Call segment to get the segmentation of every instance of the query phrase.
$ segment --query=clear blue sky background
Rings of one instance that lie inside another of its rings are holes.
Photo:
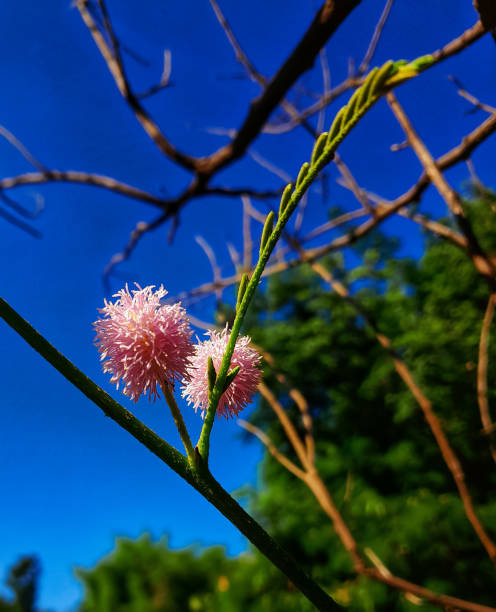
[[[206,502],[81,395],[6,326],[0,325],[2,393],[0,439],[0,579],[20,554],[38,554],[43,566],[40,603],[57,611],[74,609],[82,593],[72,567],[89,567],[112,549],[117,535],[137,536],[146,530],[157,536],[168,532],[172,546],[223,543],[232,555],[247,549],[244,538]],[[187,184],[189,175],[162,158],[121,99],[92,40],[70,0],[3,2],[0,11],[0,123],[10,130],[48,167],[92,171],[109,175],[158,194],[175,195]],[[39,241],[0,219],[1,293],[15,308],[83,370],[125,403],[101,373],[90,326],[105,296],[100,276],[111,255],[122,249],[133,226],[158,214],[152,207],[89,187],[53,185],[27,188],[10,193],[28,207],[37,193],[44,195],[47,207],[34,224],[43,234]],[[168,137],[185,151],[195,155],[208,154],[225,142],[225,137],[210,134],[207,128],[239,126],[258,87],[239,77],[242,72],[206,0],[180,2],[111,0],[107,3],[119,37],[150,63],[144,67],[126,56],[126,64],[138,91],[158,80],[164,47],[172,51],[172,86],[146,103]],[[113,279],[114,291],[127,282],[164,285],[173,295],[211,279],[211,269],[193,237],[201,233],[215,248],[220,262],[228,273],[227,240],[240,247],[241,205],[238,200],[211,198],[194,202],[185,209],[173,245],[166,244],[167,227],[147,236],[119,271],[123,281]],[[471,92],[496,106],[496,44],[487,36],[460,57],[447,61],[399,90],[398,95],[434,154],[441,155],[484,119],[484,113],[466,114],[471,105],[458,97],[446,74],[456,74]],[[250,58],[265,75],[271,76],[297,42],[318,4],[294,0],[219,1]],[[477,20],[470,0],[397,0],[374,60],[414,58],[442,46]],[[420,167],[410,151],[391,154],[389,146],[404,139],[384,103],[379,104],[345,143],[341,152],[362,185],[390,199],[404,192],[418,176]],[[260,447],[241,441],[236,424],[217,421],[213,435],[212,471],[229,491],[256,480]],[[364,0],[327,47],[333,84],[345,76],[349,56],[361,60],[384,0]],[[312,148],[308,135],[301,130],[281,137],[261,136],[253,147],[293,176]],[[281,181],[249,160],[225,170],[216,182],[233,186],[280,187]],[[307,227],[325,218],[328,203],[350,209],[355,205],[349,194],[335,184],[336,170],[331,170],[330,199],[326,205],[315,190],[310,199]],[[165,405],[140,402],[134,412],[170,441],[178,442]],[[488,185],[495,187],[495,143],[489,140],[474,156],[475,169]],[[0,140],[1,177],[30,171],[26,162],[5,140]],[[421,244],[417,229],[404,220],[391,220],[385,228],[404,237],[404,254],[416,255]],[[422,206],[433,214],[444,215],[444,205],[431,189]],[[446,175],[459,188],[469,176],[463,164]],[[185,408],[186,423],[196,437],[201,425],[199,417]],[[321,90],[319,71],[301,80],[306,89]],[[194,307],[194,315],[211,320],[212,304],[207,301]],[[344,100],[327,110],[329,120]]]

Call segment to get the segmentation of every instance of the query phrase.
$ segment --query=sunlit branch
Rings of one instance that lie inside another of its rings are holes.
[[[488,435],[490,454],[496,464],[496,448],[493,441],[493,430],[492,423],[489,411],[487,376],[488,362],[488,351],[490,331],[493,319],[496,303],[496,294],[492,293],[489,298],[485,314],[483,320],[480,339],[477,374],[477,394],[481,420],[483,428],[483,434]]]
[[[404,131],[408,141],[413,149],[430,180],[446,203],[455,218],[460,230],[467,240],[467,251],[475,267],[488,283],[492,291],[496,291],[496,268],[492,260],[484,250],[474,232],[470,221],[466,214],[459,194],[450,186],[433,157],[415,130],[404,110],[399,103],[395,94],[391,91],[386,94],[386,98],[396,118]]]

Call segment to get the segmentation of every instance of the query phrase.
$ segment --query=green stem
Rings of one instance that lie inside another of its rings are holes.
[[[264,235],[265,245],[261,251],[259,259],[237,310],[230,337],[217,377],[216,382],[209,396],[209,405],[197,446],[203,460],[208,463],[210,437],[218,404],[223,392],[224,385],[237,339],[248,307],[261,279],[263,271],[286,225],[301,199],[324,167],[331,161],[338,146],[362,118],[389,88],[398,84],[401,72],[403,80],[408,80],[433,63],[432,58],[427,56],[400,68],[393,68],[393,62],[388,62],[380,69],[376,69],[370,73],[369,78],[354,94],[346,107],[342,109],[329,130],[334,134],[331,141],[323,143],[323,148],[314,149],[311,162],[307,172],[299,175],[299,182],[289,198],[280,208],[280,214],[276,225],[268,238]],[[387,84],[387,74],[393,72],[396,82]],[[283,199],[287,197],[288,185],[283,193]],[[379,81],[378,77],[382,74],[386,80]],[[364,96],[359,103],[361,92]],[[339,127],[332,131],[334,125]],[[341,115],[341,120],[336,119]]]
[[[6,301],[0,298],[0,316],[46,360],[105,413],[172,469],[211,503],[257,547],[321,612],[329,612],[342,609],[312,579],[308,577],[288,553],[272,539],[270,535],[229,495],[213,477],[205,464],[197,463],[194,468],[182,454],[162,439],[106,393],[57,350],[11,307]]]
[[[222,395],[225,381],[236,342],[238,336],[249,305],[261,279],[263,271],[277,242],[281,235],[284,228],[301,199],[323,167],[329,163],[334,154],[334,150],[344,137],[340,134],[338,139],[328,148],[324,152],[309,170],[304,179],[295,189],[261,253],[259,260],[254,270],[236,314],[229,340],[221,365],[217,374],[216,382],[210,395],[208,409],[197,446],[203,460],[208,463],[209,449],[209,441],[218,403]]]
[[[174,421],[182,441],[191,465],[195,465],[195,455],[191,440],[182,416],[174,396],[167,382],[163,382],[160,386],[171,412]]]

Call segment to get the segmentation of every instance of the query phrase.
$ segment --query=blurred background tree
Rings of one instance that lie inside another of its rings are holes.
[[[39,586],[38,584],[41,570],[39,562],[36,556],[26,556],[19,559],[10,569],[6,579],[6,584],[12,592],[13,596],[11,600],[4,599],[0,596],[0,612],[36,612],[37,609],[36,604]]]

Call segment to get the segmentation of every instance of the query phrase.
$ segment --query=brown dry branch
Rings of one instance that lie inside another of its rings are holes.
[[[408,117],[398,101],[396,95],[392,92],[387,92],[386,97],[391,109],[406,135],[408,141],[422,165],[426,173],[454,216],[460,229],[467,241],[468,254],[477,270],[485,278],[492,292],[496,290],[496,268],[492,260],[481,246],[463,207],[460,196],[448,183],[434,159],[417,133]]]
[[[341,174],[342,180],[342,184],[352,191],[355,197],[362,206],[365,212],[373,217],[375,216],[376,212],[371,204],[367,195],[358,184],[350,170],[344,162],[339,154],[336,152],[333,160]]]
[[[387,0],[381,15],[377,23],[368,47],[361,63],[357,71],[357,75],[365,74],[368,70],[373,57],[390,13],[394,2],[394,0]]]
[[[496,294],[491,294],[489,298],[482,325],[479,347],[478,365],[477,374],[477,393],[483,432],[489,438],[489,447],[491,455],[496,464],[496,448],[493,441],[493,437],[494,428],[490,417],[487,393],[488,350],[490,330],[493,319],[496,302]]]
[[[26,173],[12,177],[7,177],[0,180],[0,190],[6,190],[29,185],[37,185],[55,182],[69,183],[93,186],[102,188],[117,193],[126,197],[154,205],[165,210],[169,205],[170,201],[107,176],[103,175],[69,170],[70,171],[62,171],[53,169],[40,172],[34,172]]]
[[[11,213],[3,208],[0,208],[0,217],[4,218],[8,223],[20,229],[30,235],[34,238],[41,238],[41,232],[35,228],[30,224],[19,218],[15,216]]]
[[[250,202],[248,196],[242,196],[243,210],[243,271],[248,273],[252,267],[252,254],[253,244],[251,236],[251,216],[249,212]]]
[[[367,220],[360,225],[324,245],[305,250],[304,256],[298,255],[292,259],[270,265],[264,270],[264,277],[295,267],[304,263],[315,261],[324,256],[339,249],[349,246],[375,229],[381,222],[410,204],[419,201],[424,192],[431,183],[430,177],[424,171],[415,184],[410,187],[405,193],[394,200],[387,206],[378,207],[375,217]],[[445,170],[469,158],[473,151],[496,131],[496,115],[491,115],[475,129],[464,137],[459,144],[435,161],[436,166],[441,170]],[[340,216],[316,229],[300,240],[304,242],[330,229],[334,229],[354,219],[362,217],[366,214],[362,208]],[[218,287],[211,283],[206,283],[179,296],[182,299],[197,298],[211,294]],[[223,288],[236,284],[240,279],[240,275],[236,274],[220,281]]]
[[[203,158],[193,158],[178,151],[165,137],[151,117],[142,106],[133,92],[127,79],[119,52],[119,43],[114,31],[103,0],[99,0],[99,6],[104,19],[104,28],[111,43],[110,47],[92,15],[88,5],[88,0],[77,0],[76,4],[81,15],[103,57],[106,62],[120,92],[149,136],[166,156],[183,167],[194,172],[194,176],[188,187],[176,198],[168,202],[168,210],[161,215],[152,223],[136,227],[123,251],[113,256],[103,273],[106,280],[114,266],[128,258],[138,241],[146,231],[157,228],[170,218],[175,219],[180,208],[188,201],[195,197],[205,195],[208,183],[214,174],[243,155],[250,144],[260,132],[268,117],[301,74],[312,67],[314,59],[322,47],[351,11],[359,4],[361,0],[326,0],[293,52],[267,86],[261,96],[250,105],[250,110],[244,122],[229,144],[223,147],[211,155]]]
[[[268,80],[257,70],[244,52],[235,35],[229,23],[216,0],[209,0],[211,6],[214,11],[215,15],[235,53],[236,59],[246,70],[252,81],[265,88]]]
[[[104,0],[99,0],[98,4],[104,20],[104,29],[110,40],[110,46],[90,10],[88,0],[76,0],[76,6],[93,39],[106,63],[119,91],[150,138],[165,156],[188,170],[195,170],[195,159],[179,151],[169,142],[153,119],[143,106],[132,90],[126,75],[119,50],[119,44],[111,23]]]
[[[44,209],[44,205],[45,201],[42,195],[38,193],[34,195],[34,201],[35,205],[34,209],[30,209],[20,204],[2,191],[0,191],[0,199],[10,208],[22,217],[29,219],[35,219]]]
[[[451,75],[449,79],[458,87],[457,94],[468,101],[474,106],[476,110],[482,110],[490,114],[496,113],[496,108],[487,104],[482,102],[472,94],[466,90],[460,81],[455,77]]]
[[[350,69],[348,79],[332,91],[330,87],[330,76],[325,49],[322,49],[321,56],[321,65],[323,77],[324,90],[320,100],[327,100],[327,103],[322,105],[318,111],[319,115],[318,127],[317,132],[321,132],[322,128],[320,124],[325,116],[325,109],[331,101],[348,90],[361,84],[363,75],[367,72],[368,68],[373,57],[392,7],[394,0],[387,0],[382,13],[376,25],[371,39],[363,59],[358,70]],[[281,105],[290,115],[292,127],[288,129],[286,124],[280,124],[284,126],[283,132],[289,131],[300,125],[306,127],[309,125],[306,120],[310,117],[305,117],[294,108],[290,108],[286,105]],[[280,133],[278,124],[270,124],[264,128],[263,132],[275,134]]]
[[[425,215],[414,212],[406,208],[401,208],[396,214],[413,221],[419,225],[467,252],[468,247],[468,243],[465,237],[445,225],[430,218]],[[372,201],[376,204],[379,211],[385,207],[387,209],[391,206],[391,202],[373,193],[358,186],[355,180],[353,179],[357,187],[360,191],[368,200]],[[337,179],[339,183],[346,188],[351,189],[349,185],[342,180]]]
[[[312,464],[315,460],[315,445],[313,433],[313,420],[310,414],[307,400],[299,390],[290,383],[285,375],[277,369],[273,356],[262,347],[251,342],[251,346],[257,350],[263,357],[265,361],[270,367],[277,381],[288,389],[288,394],[297,406],[301,414],[302,423],[305,431],[305,444],[307,456]]]
[[[41,172],[46,172],[47,168],[36,159],[31,153],[20,141],[16,136],[5,127],[0,125],[0,135],[8,141],[12,146],[16,148],[19,152],[28,162],[28,163]]]
[[[258,190],[248,187],[242,187],[236,188],[221,186],[212,186],[210,187],[206,187],[201,195],[207,196],[210,195],[217,195],[234,198],[240,197],[245,195],[251,198],[259,200],[268,200],[280,198],[283,189],[267,190]]]
[[[319,54],[322,77],[323,87],[323,95],[327,94],[331,87],[331,77],[326,48],[324,47]],[[323,133],[325,127],[326,113],[326,108],[322,108],[318,115],[316,130],[317,134]],[[296,116],[298,114],[296,111]]]
[[[202,249],[206,255],[212,269],[212,271],[214,282],[218,282],[220,275],[220,269],[217,263],[215,253],[213,249],[209,243],[201,236],[196,236],[195,239],[198,244]],[[215,294],[218,304],[222,299],[222,289],[218,289]]]
[[[496,7],[493,0],[473,0],[474,7],[478,12],[480,16],[482,22],[485,28],[489,30],[496,28]]]
[[[307,454],[306,449],[299,436],[296,428],[286,413],[286,412],[271,390],[262,381],[259,386],[259,390],[262,395],[270,405],[278,418],[284,430],[287,437],[294,449],[302,465],[306,468],[309,466],[309,458]]]
[[[264,444],[275,459],[284,467],[298,478],[304,481],[305,473],[301,469],[276,448],[270,439],[261,429],[242,419],[238,419],[237,423],[243,428],[254,435]]]
[[[172,69],[172,59],[171,52],[165,48],[163,55],[163,68],[161,77],[159,83],[150,87],[144,91],[136,94],[136,97],[141,100],[149,97],[156,94],[164,89],[169,86],[169,82]]]

